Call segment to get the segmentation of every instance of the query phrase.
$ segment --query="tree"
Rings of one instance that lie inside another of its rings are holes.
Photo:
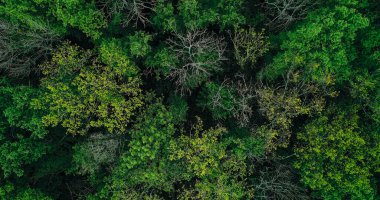
[[[94,1],[87,2],[76,0],[57,0],[50,4],[51,8],[50,7],[51,11],[58,20],[62,21],[63,25],[67,26],[68,25],[79,28],[81,30],[88,36],[94,39],[98,39],[101,35],[100,29],[106,27],[106,23],[104,15],[95,5]]]
[[[244,1],[240,0],[214,0],[210,1],[190,0],[180,0],[174,7],[171,1],[159,0],[155,9],[156,15],[153,16],[152,22],[155,27],[165,31],[174,31],[178,32],[193,31],[203,29],[211,25],[218,25],[222,29],[238,26],[245,22],[245,17],[240,13],[241,7]]]
[[[149,42],[152,41],[152,36],[145,33],[141,31],[137,32],[134,33],[136,34],[128,36],[129,41],[130,51],[131,55],[137,57],[145,57],[151,50],[151,46],[150,48]]]
[[[325,199],[342,199],[346,198],[359,199],[374,199],[374,190],[371,186],[370,180],[374,162],[372,162],[371,153],[376,147],[370,146],[370,142],[366,140],[362,133],[358,123],[359,116],[355,112],[355,108],[344,111],[332,108],[326,114],[322,115],[309,123],[304,127],[304,131],[296,135],[300,145],[296,150],[297,158],[295,166],[300,172],[302,178],[301,181],[307,186],[314,190],[316,194]]]
[[[146,112],[144,112],[138,120],[137,124],[135,124],[134,128],[131,133],[132,138],[128,145],[129,149],[128,154],[124,156],[123,160],[126,167],[130,169],[135,167],[150,160],[154,160],[158,156],[159,156],[166,144],[165,143],[169,141],[175,131],[174,127],[172,123],[173,119],[170,112],[160,103],[155,103],[147,108]]]
[[[223,60],[225,60],[224,54],[226,46],[222,38],[218,38],[214,37],[214,34],[208,34],[205,30],[201,31],[200,30],[188,32],[184,35],[180,34],[175,34],[174,38],[170,38],[167,43],[171,52],[179,63],[175,66],[167,66],[171,69],[167,77],[173,79],[174,79],[178,90],[182,92],[189,91],[199,85],[212,75],[212,74],[221,70],[220,66]]]
[[[289,71],[283,82],[277,86],[264,85],[263,83],[259,83],[255,90],[260,113],[267,119],[269,123],[260,127],[256,130],[258,134],[260,134],[267,138],[268,144],[268,149],[280,147],[287,147],[291,134],[292,120],[297,117],[303,115],[308,115],[310,116],[314,114],[319,113],[323,110],[325,103],[324,96],[333,96],[336,94],[334,93],[319,87],[315,84],[309,84],[301,79],[299,72],[295,72]]]
[[[227,174],[220,174],[213,179],[205,179],[197,180],[193,188],[187,188],[183,190],[180,194],[179,199],[184,200],[192,199],[193,200],[211,200],[218,199],[216,200],[231,199],[248,199],[252,198],[253,194],[253,190],[247,190],[241,182],[237,181],[232,178]],[[242,163],[237,163],[240,164]]]
[[[202,177],[214,174],[219,167],[220,163],[218,161],[225,157],[226,155],[225,149],[220,145],[218,145],[218,137],[226,131],[225,128],[217,128],[203,131],[203,124],[199,119],[198,123],[194,127],[194,131],[193,136],[189,136],[183,135],[176,141],[172,141],[170,144],[170,149],[171,153],[170,158],[172,160],[183,160],[187,163],[187,167],[188,171],[194,174],[195,176]]]
[[[255,164],[252,170],[257,173],[252,176],[251,180],[254,188],[255,194],[254,199],[260,199],[264,200],[269,199],[310,199],[306,192],[306,189],[301,187],[298,183],[297,179],[296,172],[290,165],[284,164],[285,160],[280,157],[271,157],[267,158],[263,157],[257,157],[254,162]]]
[[[29,164],[36,161],[48,152],[50,146],[42,141],[37,140],[30,138],[26,138],[18,135],[17,141],[12,142],[3,138],[0,141],[0,166],[3,172],[5,177],[9,177],[13,173],[19,177],[24,174],[23,166]]]
[[[237,106],[233,114],[237,124],[242,127],[247,126],[249,125],[251,118],[253,114],[253,109],[252,102],[253,102],[256,95],[255,96],[255,91],[251,81],[247,80],[245,76],[241,74],[237,74],[239,75],[236,75],[236,79],[232,84],[232,85],[235,90],[236,94],[235,103]]]
[[[211,111],[212,117],[216,120],[229,118],[234,112],[236,106],[235,102],[235,98],[233,88],[229,88],[229,85],[225,83],[219,84],[214,83],[210,82],[205,84],[200,94],[200,98],[197,103],[199,107],[207,108]]]
[[[6,129],[10,127],[16,127],[25,131],[31,133],[31,137],[36,138],[43,138],[48,132],[43,125],[41,120],[43,113],[34,111],[30,103],[31,99],[38,97],[41,93],[41,90],[29,86],[17,85],[12,84],[10,81],[4,78],[0,78],[0,92],[1,96],[0,100],[3,104],[4,107],[0,110],[1,111],[1,115],[4,119],[3,121],[5,124]],[[6,132],[4,129],[4,133]]]
[[[156,28],[160,30],[162,30],[166,32],[173,31],[177,30],[177,20],[175,15],[174,14],[174,8],[171,2],[170,2],[163,0],[158,0],[156,5],[154,9],[155,15],[153,15],[152,20],[152,25]]]
[[[149,11],[153,10],[155,5],[155,0],[101,0],[99,3],[102,8],[106,14],[107,18],[116,20],[120,22],[124,26],[132,25],[136,27],[140,22],[144,26],[150,23],[149,16]]]
[[[93,39],[97,39],[100,37],[101,33],[100,29],[104,28],[106,24],[103,13],[97,8],[94,1],[86,2],[78,0],[57,0],[53,1],[39,0],[17,0],[15,1],[1,1],[5,3],[0,6],[1,15],[10,22],[22,24],[33,29],[36,25],[43,24],[46,26],[51,25],[56,32],[63,34],[66,32],[66,26],[71,26],[77,28]]]
[[[36,161],[46,154],[51,147],[48,143],[42,140],[47,134],[47,131],[44,127],[41,121],[42,113],[34,111],[31,107],[30,100],[40,94],[39,90],[31,87],[25,86],[12,85],[7,79],[1,78],[0,81],[0,101],[2,105],[0,107],[0,119],[2,119],[0,126],[0,165],[5,177],[7,177],[14,173],[18,176],[22,176],[24,172],[24,165],[30,164]]]
[[[269,50],[269,42],[266,41],[267,38],[264,35],[264,31],[258,32],[260,33],[255,32],[253,28],[246,30],[240,28],[235,30],[234,35],[232,39],[234,47],[235,58],[238,64],[243,68],[247,65],[254,65],[259,57],[260,57]]]
[[[368,119],[373,121],[378,124],[380,123],[380,89],[380,71],[379,67],[380,61],[380,29],[375,27],[369,27],[361,31],[363,32],[361,43],[360,55],[358,59],[355,63],[355,70],[354,72],[355,76],[349,81],[350,85],[349,91],[351,97],[355,99],[357,103],[362,105],[362,110],[368,115]]]
[[[94,174],[100,171],[100,168],[105,165],[109,165],[114,162],[115,162],[117,158],[117,154],[120,147],[120,143],[119,139],[113,136],[109,135],[105,135],[101,133],[93,134],[84,142],[76,144],[73,148],[74,153],[73,154],[73,161],[72,168],[68,171],[80,175],[90,174]]]
[[[233,138],[222,140],[222,135],[227,136],[226,128],[221,127],[217,127],[204,130],[202,121],[198,117],[198,122],[193,127],[193,132],[189,135],[182,135],[178,138],[171,141],[169,149],[171,153],[169,157],[171,161],[178,161],[184,163],[187,174],[195,180],[194,186],[183,188],[178,198],[182,199],[243,199],[252,198],[252,189],[245,183],[247,171],[247,167],[245,161],[245,157],[238,156],[234,151],[230,152],[229,149],[244,151],[244,147],[251,147],[241,141],[231,140]]]
[[[299,69],[303,71],[305,79],[312,82],[316,82],[322,85],[333,85],[336,83],[341,83],[350,78],[352,72],[352,68],[350,64],[356,57],[356,53],[353,44],[357,31],[364,27],[368,26],[368,19],[364,17],[354,9],[343,6],[336,6],[332,8],[321,8],[309,14],[305,22],[292,31],[288,32],[287,38],[281,46],[282,52],[275,56],[272,64],[263,70],[261,75],[268,79],[273,80],[283,75],[289,70]]]
[[[255,96],[255,92],[253,87],[249,81],[245,80],[244,75],[236,75],[234,81],[224,80],[223,83],[219,84],[211,82],[205,84],[203,88],[200,93],[197,103],[198,106],[209,109],[214,119],[217,120],[230,118],[234,118],[239,126],[248,126],[253,112],[252,104]]]
[[[55,52],[51,61],[47,62],[41,66],[43,74],[47,77],[42,79],[42,85],[46,92],[39,98],[33,99],[33,105],[36,110],[46,110],[46,113],[42,120],[45,126],[56,126],[60,124],[67,129],[67,133],[72,134],[87,134],[90,128],[104,128],[111,133],[124,133],[128,124],[138,108],[143,104],[140,86],[140,79],[136,74],[137,70],[121,52],[121,48],[113,41],[101,47],[100,52],[100,57],[104,64],[95,59],[91,61],[90,59],[94,54],[90,51],[86,51],[79,49],[79,47],[66,44]]]
[[[266,14],[268,18],[266,24],[269,28],[276,31],[280,31],[287,28],[295,22],[302,19],[306,18],[307,12],[316,4],[316,0],[265,0],[263,4],[264,9]]]
[[[53,200],[52,198],[44,194],[44,193],[37,189],[27,188],[16,188],[13,184],[9,184],[9,183],[4,186],[1,186],[0,189],[0,198],[2,199],[6,199],[25,200],[35,199],[48,200]]]
[[[0,47],[2,50],[0,53],[0,70],[4,71],[12,77],[22,77],[29,76],[30,73],[39,71],[37,67],[38,62],[47,58],[53,50],[54,44],[59,40],[59,35],[47,25],[42,23],[38,24],[36,22],[34,29],[26,28],[19,25],[10,24],[0,19]]]
[[[173,117],[173,123],[176,124],[181,124],[185,123],[187,118],[189,107],[187,101],[182,97],[178,95],[175,94],[169,97],[169,110]]]
[[[167,76],[168,76],[173,68],[175,68],[179,62],[178,58],[175,55],[170,49],[163,45],[160,45],[153,53],[149,54],[148,55],[146,59],[145,64],[156,73],[156,79],[160,79],[160,75]]]
[[[180,21],[184,26],[184,28],[192,31],[203,28],[210,24],[215,24],[217,21],[220,26],[223,29],[230,26],[231,27],[237,26],[245,21],[245,18],[239,13],[240,7],[244,1],[238,0],[215,0],[206,2],[197,0],[181,0],[178,5],[179,13],[178,17]]]
[[[62,24],[53,16],[51,14],[53,2],[49,1],[31,0],[22,0],[8,1],[2,0],[0,7],[0,17],[1,19],[10,23],[14,25],[18,25],[27,29],[33,30],[37,29],[37,31],[41,27],[50,27],[53,31],[59,35],[62,35],[66,33],[66,28],[62,26]]]
[[[170,192],[174,191],[174,182],[186,179],[186,175],[183,171],[184,166],[169,160],[169,145],[175,131],[173,122],[173,118],[171,114],[159,100],[147,106],[138,118],[136,123],[130,132],[131,138],[128,143],[127,151],[122,155],[118,164],[113,170],[108,183],[98,195],[106,199],[113,198],[117,199],[128,191],[135,190],[134,195],[139,196],[144,194],[149,195],[156,196],[154,191],[161,191]]]

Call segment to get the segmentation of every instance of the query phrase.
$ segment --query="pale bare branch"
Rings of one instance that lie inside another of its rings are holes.
[[[223,39],[215,37],[214,34],[206,32],[205,30],[197,30],[195,31],[191,31],[184,34],[175,33],[173,38],[167,39],[167,44],[176,57],[180,61],[180,66],[170,66],[171,71],[167,77],[174,80],[177,86],[178,91],[182,93],[189,92],[191,88],[199,84],[212,75],[213,72],[221,71],[220,63],[226,59],[223,55],[226,49],[226,46]]]
[[[25,29],[19,26],[10,24],[0,20],[0,70],[4,71],[13,77],[21,77],[28,76],[32,71],[37,72],[38,70],[37,66],[38,61],[44,60],[49,56],[53,49],[54,44],[59,38],[59,36],[51,30],[49,26],[45,24],[38,24],[32,29]]]
[[[307,14],[308,10],[310,10],[317,2],[314,0],[264,0],[263,6],[268,17],[267,26],[272,30],[276,31],[280,31],[285,29],[289,27],[294,22],[305,18]]]
[[[156,3],[156,0],[101,0],[99,3],[108,19],[112,19],[113,16],[119,15],[121,18],[121,22],[123,26],[132,25],[136,27],[140,22],[144,26],[150,23],[149,18],[149,14],[153,9]]]

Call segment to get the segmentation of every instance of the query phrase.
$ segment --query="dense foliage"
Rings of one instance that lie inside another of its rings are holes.
[[[40,200],[65,199],[124,199],[128,200],[195,199],[215,200],[240,199],[277,199],[380,200],[380,2],[376,0],[151,0],[0,0],[0,199]]]

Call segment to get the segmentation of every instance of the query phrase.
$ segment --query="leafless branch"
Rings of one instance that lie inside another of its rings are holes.
[[[306,17],[308,10],[316,4],[316,0],[264,0],[263,6],[266,11],[265,12],[268,16],[267,26],[272,30],[279,31],[287,28],[293,23]]]
[[[116,15],[121,15],[121,21],[123,26],[133,25],[136,27],[140,22],[144,26],[150,23],[148,14],[152,10],[156,3],[156,0],[102,0],[99,4],[103,9],[106,16],[109,19]]]
[[[233,84],[237,94],[236,102],[234,103],[237,105],[236,109],[234,113],[234,117],[237,121],[237,123],[241,126],[247,126],[252,116],[253,112],[252,106],[252,102],[255,96],[255,93],[254,88],[250,81],[247,81],[244,75],[243,74],[239,74],[236,76],[237,80]]]
[[[174,80],[177,86],[177,88],[182,94],[185,92],[189,92],[191,87],[198,84],[208,77],[212,75],[212,72],[221,71],[220,65],[222,61],[227,59],[223,55],[226,49],[226,46],[223,39],[221,38],[214,37],[214,34],[207,33],[205,30],[195,30],[197,31],[192,31],[182,34],[175,33],[173,38],[168,39],[167,43],[170,49],[174,52],[176,57],[180,61],[180,66],[170,66],[171,71],[168,77]]]
[[[6,22],[0,20],[0,70],[6,71],[10,76],[14,77],[18,77],[27,76],[33,71],[38,71],[36,67],[38,61],[41,60],[46,59],[48,55],[52,52],[54,43],[59,39],[58,35],[51,30],[49,26],[40,24],[41,25],[36,24],[35,28],[33,30],[29,29],[24,29],[16,25],[13,25]]]
[[[305,200],[310,199],[306,193],[305,189],[301,187],[294,182],[296,179],[294,172],[291,166],[285,165],[275,161],[276,160],[261,160],[268,163],[266,165],[261,163],[259,173],[257,177],[255,177],[255,182],[254,186],[255,192],[255,199],[276,200],[296,200],[303,199]]]

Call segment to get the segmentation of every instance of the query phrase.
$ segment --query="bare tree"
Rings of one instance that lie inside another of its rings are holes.
[[[122,145],[121,141],[117,137],[100,133],[95,133],[90,136],[88,140],[83,143],[78,144],[74,146],[74,157],[73,162],[74,160],[72,172],[83,175],[86,174],[92,174],[98,171],[102,165],[109,165],[114,162],[117,156]]]
[[[237,79],[233,84],[236,91],[237,98],[235,99],[235,103],[237,106],[234,112],[234,117],[237,121],[238,125],[242,126],[247,126],[249,123],[253,113],[252,101],[253,101],[256,95],[255,96],[255,91],[253,85],[250,81],[246,80],[245,76],[241,74],[237,74],[239,75],[236,75]]]
[[[118,15],[121,19],[122,25],[125,26],[131,25],[136,26],[140,23],[144,26],[149,23],[150,23],[148,14],[152,10],[156,3],[156,0],[103,0],[99,3],[101,8],[102,7],[107,18],[110,19],[114,16]]]
[[[86,144],[86,149],[91,155],[95,162],[100,163],[107,163],[115,161],[115,157],[116,157],[120,143],[119,139],[109,135],[105,135],[101,133],[97,133],[92,135],[91,135],[87,143]]]
[[[33,71],[37,71],[36,64],[37,66],[38,61],[45,59],[49,56],[53,49],[54,44],[59,38],[59,36],[51,30],[49,26],[44,24],[35,24],[34,29],[26,29],[0,20],[0,70],[6,71],[12,77],[28,76]]]
[[[292,167],[288,165],[281,164],[277,158],[273,159],[270,158],[268,159],[259,160],[256,164],[260,170],[257,176],[253,179],[254,183],[255,199],[272,200],[305,200],[310,199],[306,193],[305,189],[299,186],[295,180],[297,180],[295,173]]]
[[[169,47],[174,53],[180,64],[179,66],[170,66],[171,69],[168,77],[175,80],[178,89],[182,94],[197,86],[211,76],[213,72],[221,71],[222,70],[220,66],[222,61],[227,59],[223,55],[226,49],[226,45],[223,39],[215,37],[213,33],[209,33],[204,30],[197,30],[195,31],[191,31],[184,34],[175,33],[173,38],[168,39],[167,43]]]
[[[316,0],[264,0],[263,6],[266,11],[265,12],[268,16],[267,26],[273,30],[280,31],[288,27],[294,22],[301,19],[305,18],[309,9],[316,4]]]

